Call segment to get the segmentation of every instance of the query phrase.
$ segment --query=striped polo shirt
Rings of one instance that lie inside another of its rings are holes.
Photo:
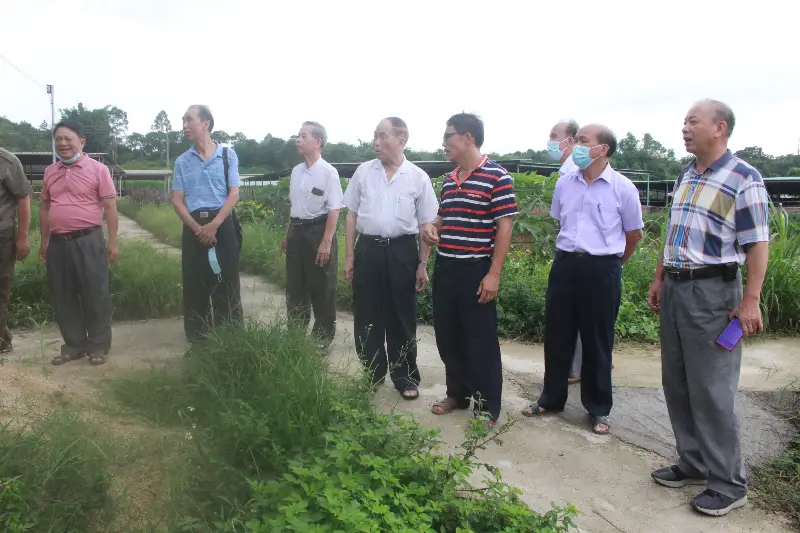
[[[439,215],[443,220],[437,254],[445,257],[461,259],[488,258],[492,256],[496,230],[496,220],[519,213],[514,192],[512,176],[502,166],[484,156],[479,165],[463,182],[459,183],[458,179],[459,167],[446,177],[441,191]]]

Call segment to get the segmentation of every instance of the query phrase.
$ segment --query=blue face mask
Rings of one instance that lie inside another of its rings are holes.
[[[69,165],[74,163],[81,157],[82,153],[78,151],[72,158],[68,159],[64,159],[59,157],[64,164]]]
[[[590,150],[596,147],[588,147],[580,145],[576,145],[573,149],[572,156],[573,162],[582,170],[587,168],[598,158],[591,158],[590,154]]]
[[[214,274],[220,276],[221,272],[221,268],[218,262],[217,255],[215,250],[215,246],[208,249],[208,255],[209,263]]]
[[[563,155],[564,151],[559,148],[562,142],[552,140],[547,142],[547,151],[550,158],[555,161],[560,161]]]

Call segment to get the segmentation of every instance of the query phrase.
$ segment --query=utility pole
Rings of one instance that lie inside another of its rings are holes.
[[[50,96],[51,110],[51,139],[52,161],[54,164],[56,161],[55,139],[54,135],[55,119],[54,94],[54,85],[47,85],[46,88],[47,92]]]
[[[170,154],[169,149],[170,145],[169,132],[170,134],[169,128],[165,128],[166,150],[166,167],[169,168],[170,166]]]

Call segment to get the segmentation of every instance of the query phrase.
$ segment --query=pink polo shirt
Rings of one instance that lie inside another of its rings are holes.
[[[77,162],[71,165],[66,165],[60,161],[47,167],[43,178],[41,199],[50,202],[50,211],[49,220],[51,233],[66,233],[94,226],[103,226],[103,199],[116,197],[116,191],[108,169],[104,164],[92,159],[84,153]]]

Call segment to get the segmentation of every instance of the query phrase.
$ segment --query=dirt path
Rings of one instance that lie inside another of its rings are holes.
[[[790,531],[779,517],[769,516],[752,505],[720,521],[693,515],[688,506],[693,490],[669,490],[655,486],[649,478],[650,471],[673,460],[672,437],[660,389],[660,368],[657,347],[622,345],[615,352],[615,408],[612,419],[614,436],[599,437],[590,432],[579,402],[579,388],[574,389],[568,410],[562,415],[540,420],[520,420],[506,437],[502,446],[485,451],[483,459],[500,467],[507,481],[522,489],[524,501],[543,511],[552,503],[573,503],[582,513],[577,522],[582,531],[597,533],[653,533],[680,532],[773,533]],[[57,353],[60,340],[56,329],[16,332],[15,351],[0,370],[0,417],[6,418],[24,408],[42,409],[55,403],[82,399],[98,393],[94,384],[100,378],[182,356],[185,346],[180,319],[114,324],[114,350],[108,363],[101,367],[73,364],[55,368],[47,363]],[[779,390],[800,372],[800,343],[794,340],[777,340],[748,346],[743,363],[741,406],[745,433],[753,435],[745,443],[745,455],[755,460],[780,448],[790,429],[753,400],[749,391]],[[392,388],[384,387],[376,397],[381,408],[413,412],[424,424],[441,428],[446,450],[459,443],[469,414],[461,412],[441,419],[430,413],[430,405],[445,393],[444,370],[437,354],[432,327],[419,327],[419,363],[423,377],[419,402],[403,402]],[[543,371],[542,346],[505,342],[503,346],[505,377],[503,402],[506,412],[514,417],[539,390]],[[268,322],[283,313],[283,291],[255,276],[242,275],[244,312]],[[352,316],[339,312],[337,337],[333,355],[337,364],[354,371],[359,367],[352,343]],[[145,239],[172,255],[179,252],[162,244],[128,218],[120,216],[120,233],[122,237]]]

